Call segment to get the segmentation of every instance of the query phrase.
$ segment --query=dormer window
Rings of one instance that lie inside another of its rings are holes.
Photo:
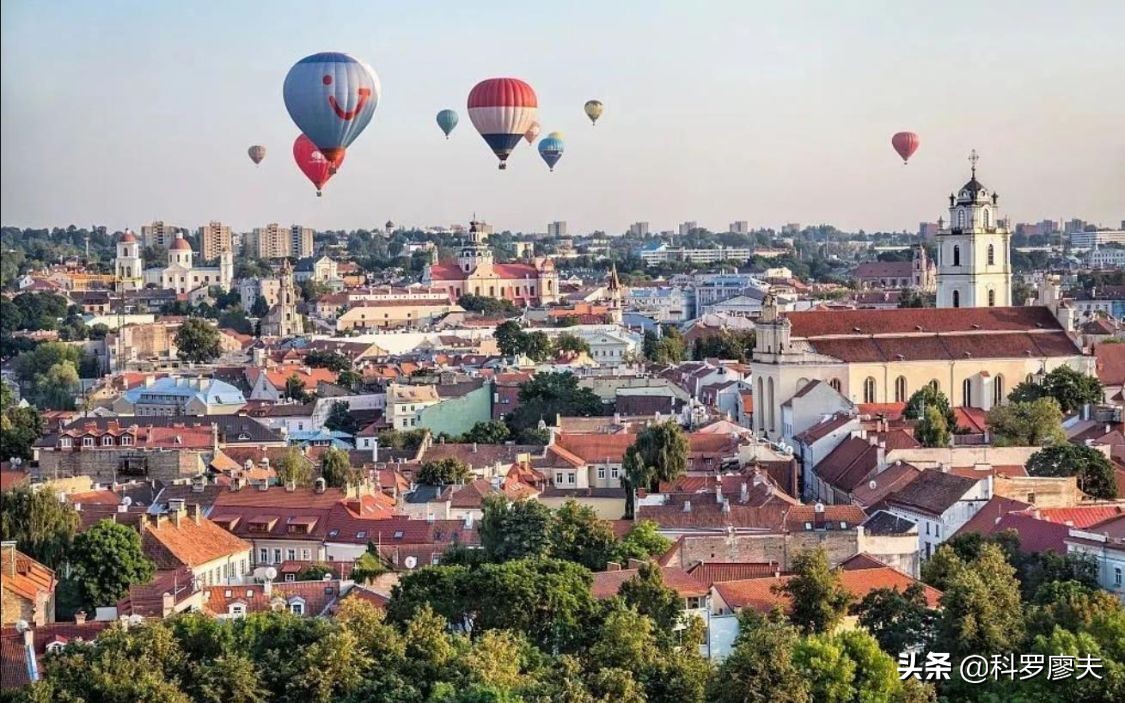
[[[69,437],[61,437],[59,445],[62,448],[70,448],[72,445],[72,439]]]
[[[82,442],[82,447],[91,447],[95,446],[95,442],[93,437],[83,437]]]
[[[295,598],[289,602],[289,609],[292,614],[302,616],[305,614],[305,603],[303,599]]]
[[[65,647],[64,643],[56,640],[51,642],[46,645],[46,651],[49,653],[58,653],[62,651]]]
[[[245,616],[246,612],[246,604],[238,603],[228,605],[228,614],[233,618],[240,618]]]
[[[129,446],[133,444],[133,439],[131,435],[123,435],[120,441],[122,446]]]
[[[102,446],[113,446],[113,437],[110,435],[103,435],[101,442]]]

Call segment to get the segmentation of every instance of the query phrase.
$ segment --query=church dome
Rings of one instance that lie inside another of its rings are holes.
[[[119,240],[119,243],[136,243],[137,240],[133,232],[126,230]]]
[[[191,247],[188,241],[181,236],[177,236],[169,248],[172,251],[192,251]]]

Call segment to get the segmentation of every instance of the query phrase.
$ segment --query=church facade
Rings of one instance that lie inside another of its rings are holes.
[[[260,335],[264,337],[290,337],[304,332],[303,318],[297,310],[297,295],[294,279],[293,271],[287,259],[283,259],[279,279],[277,302],[260,321]]]
[[[553,260],[546,257],[537,257],[529,263],[494,263],[492,251],[486,241],[487,235],[482,224],[474,221],[470,224],[469,239],[459,252],[457,259],[427,266],[422,282],[444,291],[455,301],[463,295],[483,296],[507,300],[518,306],[539,305],[559,302],[558,277]]]
[[[1007,232],[997,226],[995,216],[996,197],[976,181],[975,174],[952,203],[950,228],[939,235],[938,307],[910,309],[780,312],[774,296],[767,296],[756,329],[756,345],[751,363],[754,400],[753,429],[769,439],[789,441],[808,427],[785,421],[794,414],[784,412],[794,397],[806,394],[816,381],[825,383],[851,404],[904,402],[924,385],[932,385],[945,394],[953,405],[987,410],[1004,402],[1015,385],[1066,364],[1086,374],[1092,371],[1091,357],[1084,356],[1072,337],[1072,314],[1056,296],[1040,306],[1010,307],[1011,287]]]
[[[202,287],[219,286],[224,292],[230,289],[233,278],[233,259],[229,248],[220,252],[220,262],[218,267],[195,267],[194,262],[195,254],[187,240],[178,233],[169,246],[167,267],[143,269],[143,261],[139,251],[140,244],[132,233],[127,231],[117,243],[117,256],[115,262],[115,271],[123,290],[137,290],[147,287],[172,290],[179,294],[185,294]]]

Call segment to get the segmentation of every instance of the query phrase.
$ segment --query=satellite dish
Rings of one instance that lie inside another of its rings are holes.
[[[874,490],[877,488],[877,484],[875,480],[871,480],[868,485],[870,490]]]
[[[121,504],[127,507],[131,505],[133,502],[132,498],[128,496],[127,496],[122,499]]]
[[[22,633],[29,629],[29,625],[28,621],[24,619],[19,619],[15,624],[16,630]]]
[[[412,569],[416,567],[417,563],[417,558],[413,556],[407,556],[404,560],[404,564],[408,569]]]
[[[823,503],[817,502],[814,506],[814,511],[817,513],[822,513],[825,511],[825,507]]]
[[[272,566],[265,569],[265,575],[268,580],[273,581],[277,576],[277,570]]]

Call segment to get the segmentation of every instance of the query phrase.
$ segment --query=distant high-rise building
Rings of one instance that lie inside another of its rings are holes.
[[[749,228],[748,221],[734,221],[729,226],[729,232],[737,234],[749,234]]]
[[[783,225],[781,230],[782,234],[797,234],[801,231],[801,227],[800,223],[792,222]]]
[[[648,236],[650,229],[648,222],[637,221],[629,226],[628,234],[633,237],[643,237]]]
[[[927,240],[932,239],[938,232],[941,228],[941,224],[934,222],[919,222],[918,235],[920,239]]]
[[[568,234],[566,221],[555,221],[548,224],[547,233],[549,237],[562,237]]]
[[[175,239],[179,228],[172,225],[168,225],[161,221],[155,221],[147,225],[143,225],[141,229],[141,243],[143,247],[160,246],[166,248],[170,247]]]
[[[250,257],[268,259],[288,257],[304,258],[313,254],[313,229],[297,225],[284,227],[275,222],[263,227],[255,228],[252,233],[248,233],[243,237],[244,241],[243,248],[246,255]]]
[[[1084,231],[1086,226],[1086,222],[1077,218],[1069,220],[1065,223],[1065,233],[1070,234]]]
[[[680,236],[685,236],[691,233],[693,230],[698,229],[698,223],[695,221],[685,221],[679,225],[678,232]]]
[[[233,252],[232,232],[230,227],[217,221],[213,221],[204,226],[200,227],[199,234],[201,252],[203,261],[211,261],[217,259],[220,253],[225,250]]]

